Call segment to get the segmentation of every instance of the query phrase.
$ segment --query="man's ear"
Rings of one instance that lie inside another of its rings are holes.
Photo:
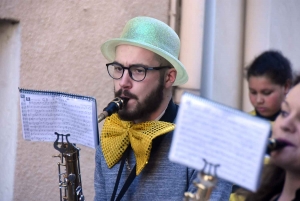
[[[175,68],[170,68],[172,69],[167,70],[165,76],[165,87],[167,88],[172,87],[172,86],[176,79],[177,74],[177,70],[176,72]]]

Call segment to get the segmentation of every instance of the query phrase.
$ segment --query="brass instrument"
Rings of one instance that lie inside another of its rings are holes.
[[[184,195],[183,201],[209,201],[212,191],[216,184],[217,180],[216,168],[220,165],[214,165],[210,163],[209,163],[204,159],[203,159],[205,164],[203,169],[201,170],[203,171],[198,172],[197,179],[200,181],[194,181],[194,185],[197,187],[197,191],[194,193],[189,192],[185,192]],[[207,173],[205,173],[205,170],[208,170]],[[214,172],[212,172],[212,168],[213,168]]]
[[[281,149],[286,146],[290,144],[282,140],[273,138],[270,138],[268,141],[267,150],[267,154],[269,154],[273,151]]]
[[[54,144],[54,148],[61,153],[52,157],[58,157],[62,160],[57,163],[58,167],[59,186],[60,192],[60,201],[84,201],[85,199],[82,190],[82,186],[80,168],[79,153],[80,149],[76,145],[69,142],[68,138],[71,134],[58,134],[56,131],[57,138]],[[61,169],[63,166],[65,170],[61,171]],[[61,137],[61,141],[59,143],[59,137]],[[64,136],[66,140],[64,143]]]
[[[214,176],[205,174],[201,172],[198,173],[198,178],[200,181],[199,183],[195,182],[194,183],[194,184],[197,188],[198,189],[194,194],[190,192],[185,192],[184,197],[184,201],[208,201],[210,197],[212,190],[215,185],[217,180]]]
[[[102,113],[98,116],[98,123],[99,123],[103,120],[108,116],[109,116],[114,113],[117,112],[122,109],[126,101],[128,101],[128,100],[123,98],[117,97],[113,99],[107,106],[107,107],[104,108]]]
[[[86,201],[82,191],[82,185],[80,169],[79,153],[80,149],[74,144],[69,142],[67,138],[71,135],[66,133],[66,135],[55,132],[57,138],[54,144],[54,148],[61,153],[52,157],[58,157],[62,160],[57,163],[58,167],[59,186],[60,192],[60,201]],[[113,113],[117,112],[123,108],[124,103],[127,99],[117,97],[113,99],[98,117],[98,123]],[[64,167],[63,172],[60,168]],[[61,136],[61,142],[58,141]],[[66,140],[64,142],[64,136]]]

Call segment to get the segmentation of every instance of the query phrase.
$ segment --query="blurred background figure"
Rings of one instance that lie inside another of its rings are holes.
[[[279,114],[281,110],[280,109],[281,102],[283,101],[290,88],[292,84],[292,68],[289,60],[285,57],[278,51],[269,50],[264,52],[256,58],[254,60],[247,68],[247,73],[246,77],[248,82],[249,92],[249,98],[254,110],[249,113],[269,120],[273,122]]]
[[[292,85],[293,76],[291,64],[289,60],[285,57],[278,51],[273,50],[269,50],[262,53],[252,61],[250,65],[246,69],[246,78],[248,82],[249,92],[249,98],[251,103],[254,108],[250,113],[251,114],[268,120],[272,122],[275,121],[276,117],[280,114],[281,110],[281,104],[289,90]],[[229,201],[240,201],[244,200],[243,193],[245,190],[240,188],[239,186],[233,185],[232,194]],[[268,156],[265,161],[265,163],[268,163]],[[239,192],[235,194],[239,188]]]
[[[265,166],[261,185],[257,193],[252,193],[247,196],[246,201],[288,201],[292,200],[293,201],[300,200],[300,135],[300,85],[298,82],[287,95],[281,106],[281,111],[273,125],[273,137],[285,141],[288,145],[282,149],[271,152],[271,159],[269,164]]]

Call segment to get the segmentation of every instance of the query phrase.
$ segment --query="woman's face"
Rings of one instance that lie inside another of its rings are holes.
[[[300,172],[300,83],[291,89],[286,98],[283,102],[281,106],[281,114],[277,118],[274,123],[273,128],[273,138],[280,139],[286,141],[289,145],[277,151],[273,151],[271,154],[271,160],[277,165],[287,170],[296,171]]]
[[[288,86],[283,86],[276,84],[273,83],[268,77],[264,76],[252,76],[248,79],[249,87],[249,98],[255,110],[259,112],[261,116],[265,117],[269,117],[273,115],[279,111],[280,109],[281,102],[282,102],[289,88]]]

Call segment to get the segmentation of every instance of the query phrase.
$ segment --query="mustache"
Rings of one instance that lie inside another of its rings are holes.
[[[121,97],[122,95],[128,97],[126,98],[134,99],[138,100],[138,97],[127,90],[123,90],[121,89],[115,92],[115,97]]]

